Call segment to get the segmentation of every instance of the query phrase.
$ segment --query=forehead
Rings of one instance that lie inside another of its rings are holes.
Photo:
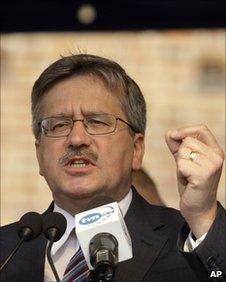
[[[114,114],[116,115],[121,114],[123,115],[120,102],[117,93],[114,93],[108,90],[103,81],[97,77],[89,75],[85,75],[81,76],[71,77],[59,82],[46,92],[43,97],[41,105],[42,105],[42,116],[48,116],[60,114],[70,115],[79,114],[84,114],[87,112],[104,112]]]

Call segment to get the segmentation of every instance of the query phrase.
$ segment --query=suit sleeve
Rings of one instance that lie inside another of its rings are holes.
[[[199,269],[198,270],[197,265],[201,263],[203,267],[200,267],[200,271],[205,270],[210,278],[212,271],[222,271],[222,276],[216,281],[226,281],[226,211],[219,202],[218,204],[218,210],[216,218],[205,238],[200,244],[197,248],[190,252],[183,252],[185,241],[190,231],[189,227],[186,223],[180,231],[178,237],[178,248],[194,271],[198,273]]]

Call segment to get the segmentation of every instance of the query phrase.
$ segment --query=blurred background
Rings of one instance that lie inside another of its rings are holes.
[[[146,151],[144,159],[143,168],[156,186],[155,190],[166,206],[177,208],[179,199],[176,182],[175,164],[165,142],[164,135],[167,130],[194,124],[206,124],[214,133],[222,147],[225,148],[225,15],[226,5],[224,1],[86,1],[67,0],[23,1],[8,0],[1,3],[1,225],[17,220],[27,211],[43,212],[51,201],[51,194],[43,178],[39,176],[31,127],[30,100],[31,89],[35,80],[48,65],[63,55],[80,52],[90,53],[106,57],[116,61],[124,67],[129,75],[138,83],[142,90],[147,103],[147,114],[148,122],[146,136]],[[218,194],[218,198],[225,207],[225,173],[223,168]]]

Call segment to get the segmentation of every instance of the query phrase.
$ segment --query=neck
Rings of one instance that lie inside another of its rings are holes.
[[[111,197],[114,201],[119,202],[124,198],[129,191],[129,189],[125,191],[123,191],[118,195],[110,195],[110,193],[107,195],[103,194],[84,196],[74,198],[70,196],[70,197],[63,195],[64,194],[58,195],[53,195],[54,202],[61,208],[69,213],[73,216],[86,210],[88,205],[90,202],[91,201],[99,196],[104,196]]]

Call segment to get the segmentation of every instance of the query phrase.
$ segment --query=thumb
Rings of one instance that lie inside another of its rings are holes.
[[[172,130],[168,131],[165,135],[165,139],[167,144],[170,151],[176,160],[176,155],[182,142],[182,141],[180,138],[178,141],[178,138],[177,131],[173,131]]]

